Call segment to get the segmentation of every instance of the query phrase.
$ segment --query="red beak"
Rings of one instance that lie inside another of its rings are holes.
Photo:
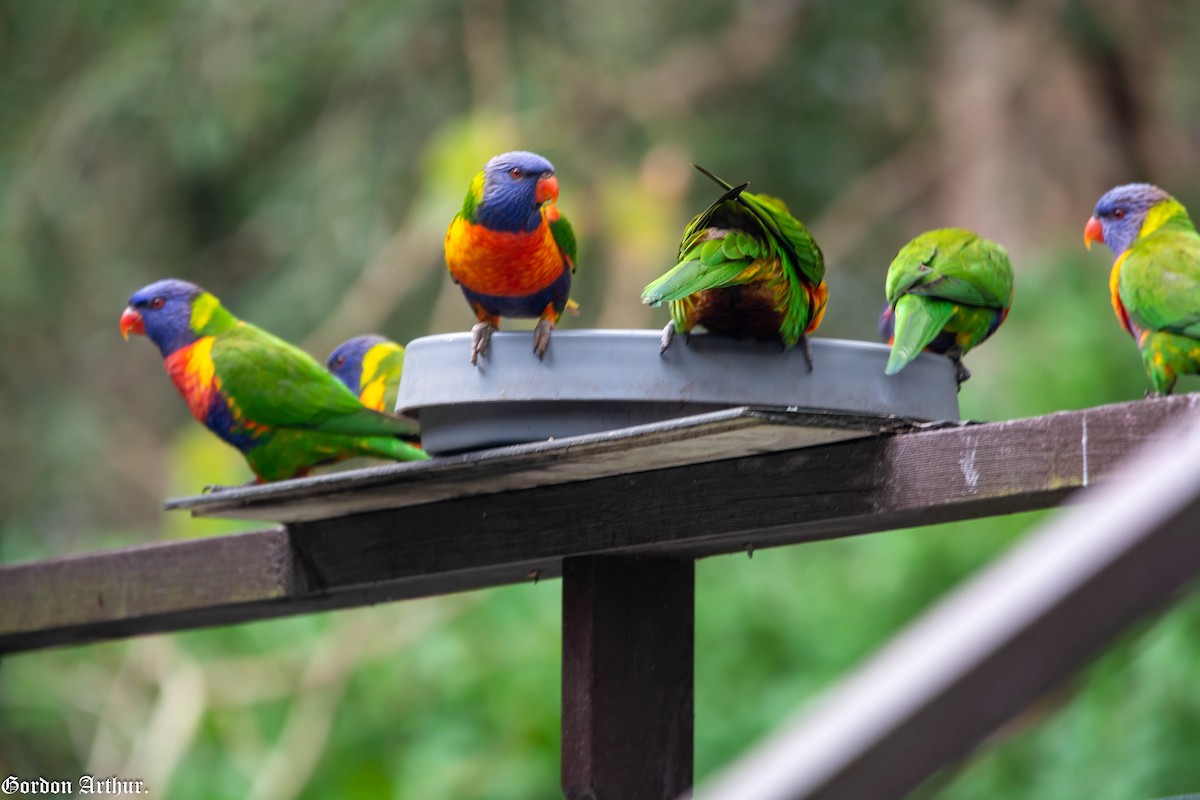
[[[1084,243],[1086,248],[1090,251],[1092,242],[1096,242],[1105,243],[1102,226],[1099,220],[1094,216],[1089,218],[1084,230]]]
[[[121,315],[120,320],[120,331],[123,338],[127,340],[130,333],[141,335],[145,335],[144,321],[140,313],[131,306],[128,306]]]
[[[540,178],[537,182],[535,190],[535,202],[542,204],[549,200],[557,201],[559,194],[559,185],[556,177],[553,174]]]

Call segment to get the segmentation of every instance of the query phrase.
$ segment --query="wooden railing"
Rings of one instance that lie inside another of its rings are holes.
[[[1185,396],[1072,411],[1008,422],[900,430],[896,421],[742,409],[604,434],[218,492],[169,504],[194,513],[268,519],[283,525],[253,533],[150,545],[0,567],[0,653],[254,620],[563,576],[563,786],[567,797],[669,798],[687,792],[692,780],[692,676],[694,613],[694,560],[705,556],[1047,507],[1105,478],[1140,445],[1169,435],[1173,421],[1198,414],[1200,398]]]

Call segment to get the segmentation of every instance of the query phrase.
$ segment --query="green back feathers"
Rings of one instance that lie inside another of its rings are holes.
[[[726,190],[736,193],[729,199],[748,209],[766,236],[768,246],[780,250],[784,256],[784,267],[795,277],[801,276],[810,284],[815,286],[824,279],[825,267],[822,253],[806,227],[792,215],[784,202],[772,196],[744,191],[748,183],[736,188],[702,167],[695,165],[697,170]],[[726,198],[721,198],[710,210],[720,206]]]
[[[1120,268],[1119,281],[1119,296],[1132,322],[1140,328],[1175,333],[1200,339],[1200,238],[1185,216],[1166,220],[1148,235],[1141,237],[1130,247]]]
[[[889,267],[886,284],[887,301],[894,307],[901,296],[910,293],[972,305],[1007,309],[1011,304],[1013,288],[1013,274],[1007,251],[1002,246],[960,228],[947,228],[930,231],[917,237],[901,249]]]
[[[1002,246],[960,228],[945,228],[922,233],[902,248],[889,267],[886,283],[886,296],[895,313],[893,345],[885,371],[889,375],[898,372],[928,346],[955,318],[956,344],[963,352],[988,336],[994,327],[995,311],[1006,309],[1012,304],[1013,274],[1007,252]]]
[[[242,322],[215,336],[212,351],[214,373],[222,389],[232,400],[245,418],[262,425],[352,436],[417,436],[416,424],[411,421],[372,411],[361,404],[357,396],[309,355],[293,345],[248,323]]]
[[[773,197],[747,192],[747,182],[734,186],[697,165],[698,170],[719,185],[725,192],[688,224],[681,239],[676,266],[644,288],[641,301],[654,306],[667,302],[675,303],[699,291],[743,285],[759,281],[787,283],[787,307],[784,312],[780,333],[785,342],[792,344],[802,335],[810,320],[809,296],[804,287],[819,285],[824,278],[824,263],[821,251],[807,230],[788,210],[783,202]],[[672,305],[672,313],[678,324],[687,310]]]

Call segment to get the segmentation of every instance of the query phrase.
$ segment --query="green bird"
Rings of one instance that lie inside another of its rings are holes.
[[[294,346],[232,315],[214,296],[192,283],[171,279],[150,284],[133,294],[119,321],[123,337],[133,333],[147,336],[160,349],[166,370],[195,417],[217,436],[243,453],[259,482],[303,476],[314,466],[360,456],[406,461],[428,459],[426,453],[403,440],[417,438],[415,422],[367,409],[351,391],[310,356]]]
[[[1135,339],[1142,356],[1144,367],[1156,395],[1170,395],[1180,374],[1200,374],[1200,238],[1184,206],[1164,190],[1151,184],[1137,183],[1116,187],[1101,197],[1085,227],[1084,240],[1088,250],[1094,240],[1106,244],[1117,258],[1110,273],[1111,304],[1122,327]]]
[[[785,204],[776,198],[746,191],[748,183],[734,186],[696,165],[696,169],[723,188],[723,194],[688,225],[683,234],[675,267],[643,289],[642,302],[655,307],[667,301],[673,318],[663,331],[660,352],[666,352],[676,333],[688,334],[698,324],[710,331],[739,338],[778,339],[788,348],[802,344],[810,372],[813,360],[806,336],[820,326],[828,296],[822,252],[803,224],[790,214]]]
[[[1013,295],[1013,273],[1007,251],[1000,245],[961,228],[943,228],[922,233],[903,247],[889,266],[886,281],[886,305],[880,330],[892,348],[884,373],[893,376],[925,349],[948,356],[954,364],[959,385],[970,378],[970,373],[962,363],[963,355],[992,335],[1008,315]]]

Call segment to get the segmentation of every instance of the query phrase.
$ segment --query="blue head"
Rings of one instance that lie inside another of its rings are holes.
[[[474,212],[474,221],[492,230],[515,233],[533,231],[541,222],[540,206],[549,200],[556,200],[558,196],[558,185],[551,162],[539,155],[525,151],[513,151],[496,156],[487,162],[482,172],[484,179],[481,199]]]
[[[1116,187],[1104,194],[1097,203],[1092,216],[1085,227],[1084,238],[1085,244],[1089,249],[1092,241],[1099,241],[1107,245],[1115,255],[1119,255],[1129,248],[1138,237],[1150,209],[1165,201],[1174,201],[1171,196],[1159,187],[1146,183],[1133,183]]]
[[[361,388],[363,361],[366,354],[375,345],[389,342],[385,337],[371,334],[354,337],[337,346],[328,357],[326,364],[330,372],[357,395]]]
[[[134,293],[120,319],[121,334],[126,338],[132,333],[145,335],[157,345],[165,358],[180,348],[195,342],[200,336],[194,321],[197,303],[203,308],[206,320],[219,305],[214,297],[195,284],[175,279],[167,279],[150,284]]]

